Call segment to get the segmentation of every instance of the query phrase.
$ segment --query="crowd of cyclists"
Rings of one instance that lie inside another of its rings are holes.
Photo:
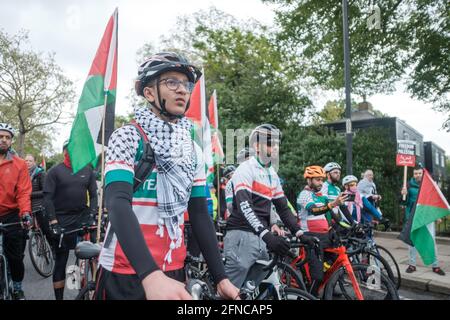
[[[186,270],[192,259],[202,264],[208,275],[198,280],[211,281],[216,298],[241,299],[243,288],[248,288],[248,277],[254,265],[278,257],[284,266],[302,251],[307,259],[308,282],[304,289],[314,298],[322,298],[327,271],[338,255],[326,249],[343,245],[345,237],[363,242],[373,221],[387,224],[376,203],[380,200],[373,182],[350,175],[341,178],[341,166],[336,162],[305,167],[301,172],[307,184],[299,193],[295,209],[284,194],[283,183],[272,164],[278,156],[282,134],[273,124],[258,125],[249,136],[249,148],[242,149],[237,156],[237,166],[229,165],[223,169],[218,200],[222,211],[211,215],[207,200],[210,187],[206,184],[205,167],[201,149],[191,137],[192,123],[184,117],[194,85],[201,75],[201,71],[176,52],[162,52],[151,57],[139,66],[135,92],[148,102],[148,107],[136,106],[133,122],[117,129],[109,139],[105,162],[105,213],[107,219],[97,263],[96,285],[90,299],[192,299],[192,293],[186,284],[192,280]],[[90,166],[73,175],[66,142],[63,147],[64,161],[45,172],[37,166],[32,155],[27,155],[23,161],[11,148],[15,132],[10,125],[2,123],[0,127],[0,223],[23,222],[23,228],[30,228],[33,213],[52,248],[54,258],[53,283],[55,299],[63,299],[69,252],[77,246],[79,235],[75,233],[61,237],[65,231],[95,224],[98,205],[96,175]],[[5,230],[4,248],[7,264],[13,283],[13,299],[26,299],[21,286],[24,274],[23,260],[27,233],[18,227]],[[283,287],[291,287],[293,283],[280,276]],[[339,278],[340,288],[337,293],[344,291],[344,279]],[[370,276],[366,268],[366,281]],[[396,298],[391,292],[387,297]]]

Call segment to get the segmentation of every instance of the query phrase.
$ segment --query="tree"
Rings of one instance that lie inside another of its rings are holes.
[[[409,1],[395,0],[376,1],[375,7],[365,0],[349,1],[349,27],[351,54],[351,81],[353,91],[357,94],[389,93],[395,91],[395,84],[404,79],[407,89],[413,97],[428,102],[432,102],[437,109],[446,112],[450,111],[449,95],[450,83],[450,11],[450,3],[446,0],[413,0]],[[329,0],[318,1],[300,0],[262,0],[266,2],[279,4],[277,11],[277,20],[281,29],[279,37],[301,57],[298,71],[301,77],[311,77],[316,85],[326,89],[337,90],[344,87],[342,14],[341,1]]]
[[[26,137],[36,131],[36,135],[44,136],[48,142],[48,133],[52,131],[51,125],[55,123],[61,123],[67,114],[63,108],[66,104],[72,103],[74,98],[73,84],[63,73],[62,69],[55,63],[54,54],[49,54],[45,57],[28,49],[22,47],[28,43],[28,33],[23,31],[14,36],[10,36],[0,30],[0,121],[11,123],[18,130],[17,143],[17,151],[22,156],[25,150]]]

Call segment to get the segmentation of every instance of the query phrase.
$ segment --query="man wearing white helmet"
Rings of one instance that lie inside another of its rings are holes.
[[[11,147],[14,134],[13,128],[8,124],[4,123],[0,123],[0,223],[8,224],[23,221],[28,227],[31,223],[31,197],[32,187],[27,165],[25,161],[12,152]],[[24,294],[22,288],[22,282],[25,270],[23,260],[24,256],[25,242],[24,235],[21,227],[18,225],[9,227],[7,231],[4,235],[4,240],[3,244],[5,255],[8,261],[9,267],[14,288],[13,297],[16,300],[25,300]]]
[[[322,195],[326,196],[330,202],[336,201],[334,200],[341,195],[341,191],[338,185],[340,180],[341,172],[341,167],[338,163],[334,162],[330,162],[325,165],[324,170],[327,176],[327,180],[323,183],[321,191]],[[339,214],[349,222],[350,213],[346,211],[344,207],[336,207],[332,209],[335,214]]]

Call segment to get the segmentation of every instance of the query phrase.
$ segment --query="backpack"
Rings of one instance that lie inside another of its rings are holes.
[[[150,144],[150,142],[147,136],[140,125],[133,119],[129,125],[134,126],[137,130],[143,142],[143,151],[141,159],[138,162],[134,169],[134,174],[133,193],[137,191],[144,181],[148,176],[154,167],[155,163],[154,152]]]

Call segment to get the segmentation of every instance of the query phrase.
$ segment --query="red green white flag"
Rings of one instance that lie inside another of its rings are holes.
[[[435,233],[435,229],[434,222],[450,214],[450,207],[446,199],[438,186],[426,169],[425,168],[419,191],[417,201],[414,208],[411,213],[411,216],[405,228],[406,233],[410,237],[404,241],[415,247],[419,253],[425,265],[430,265],[436,260]]]
[[[79,100],[77,113],[72,126],[68,147],[68,151],[70,156],[73,172],[76,173],[90,163],[95,167],[102,148],[102,122],[105,112],[105,146],[114,129],[114,123],[117,77],[118,15],[118,9],[116,9],[109,20],[91,67],[81,95]]]
[[[214,164],[219,164],[223,163],[224,154],[222,146],[220,141],[218,127],[218,118],[217,99],[216,90],[214,90],[209,103],[208,110],[209,118],[211,126],[212,149],[213,157]]]
[[[211,140],[211,133],[210,124],[206,112],[205,77],[204,79],[204,73],[197,82],[192,93],[190,101],[190,106],[185,116],[194,122],[193,139],[202,147],[205,164],[206,179],[208,184],[214,180],[214,171]]]

